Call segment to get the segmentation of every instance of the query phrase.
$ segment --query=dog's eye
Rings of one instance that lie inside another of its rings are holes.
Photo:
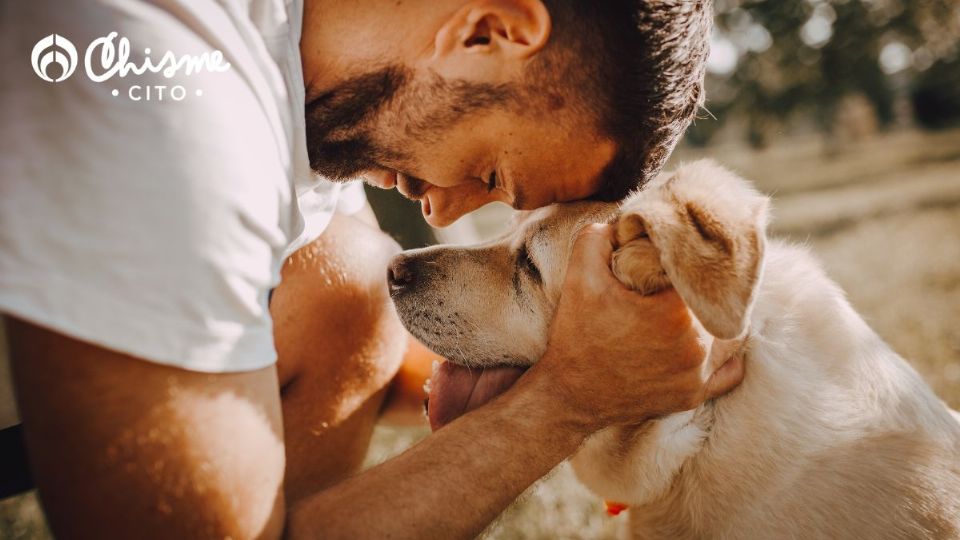
[[[526,245],[520,247],[517,253],[517,265],[521,268],[533,279],[538,282],[542,281],[541,273],[530,255],[530,254]]]

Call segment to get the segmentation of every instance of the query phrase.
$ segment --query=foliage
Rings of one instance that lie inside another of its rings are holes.
[[[724,121],[732,117],[743,117],[751,143],[761,146],[769,134],[801,116],[818,129],[829,134],[833,131],[838,110],[845,97],[862,94],[869,101],[881,126],[889,125],[895,118],[895,101],[909,91],[911,84],[922,76],[928,86],[937,86],[938,78],[950,74],[939,67],[957,59],[960,42],[960,0],[718,0],[715,36],[707,85],[708,109],[718,120],[700,119],[688,136],[692,143],[706,143]]]

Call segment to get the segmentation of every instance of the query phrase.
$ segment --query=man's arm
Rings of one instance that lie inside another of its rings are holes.
[[[201,374],[145,362],[86,344],[13,319],[9,323],[18,391],[33,468],[51,529],[58,538],[280,538],[285,512],[282,486],[284,459],[275,372],[270,368],[242,374]],[[481,530],[524,489],[569,454],[581,440],[583,433],[552,416],[549,404],[535,402],[541,392],[518,392],[454,423],[404,455],[318,494],[290,518],[288,538],[468,537]]]
[[[14,379],[31,466],[50,528],[56,538],[275,538],[281,535],[284,519],[283,478],[284,454],[279,396],[275,367],[234,374],[205,374],[147,362],[85,343],[19,320],[6,319]]]
[[[595,229],[578,241],[547,355],[508,392],[487,406],[456,420],[399,457],[311,497],[287,514],[282,495],[283,449],[276,373],[269,368],[242,374],[201,374],[146,362],[80,342],[23,322],[11,321],[9,329],[16,384],[37,483],[54,533],[59,537],[274,538],[280,536],[285,513],[289,538],[438,537],[467,538],[479,532],[529,485],[574,451],[590,432],[615,422],[638,422],[657,414],[684,409],[735,384],[740,375],[725,368],[705,383],[702,355],[680,301],[672,293],[660,298],[641,298],[624,290],[608,271],[609,239],[605,229]]]

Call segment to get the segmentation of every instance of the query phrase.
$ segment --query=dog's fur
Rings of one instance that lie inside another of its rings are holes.
[[[631,532],[637,538],[960,538],[960,417],[939,401],[919,375],[866,325],[805,249],[766,239],[767,200],[746,182],[711,162],[696,162],[632,195],[621,207],[597,202],[560,205],[527,213],[505,237],[477,247],[435,247],[400,255],[417,271],[417,287],[394,299],[404,323],[417,337],[451,361],[467,365],[531,364],[542,355],[576,229],[589,222],[614,222],[618,246],[611,265],[619,280],[645,294],[673,285],[690,309],[705,346],[717,354],[745,354],[746,378],[735,391],[698,408],[637,426],[610,428],[594,435],[571,460],[580,480],[600,496],[630,504]]]

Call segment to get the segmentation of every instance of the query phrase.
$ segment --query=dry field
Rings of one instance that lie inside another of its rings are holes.
[[[851,301],[873,327],[898,353],[907,358],[950,405],[960,409],[960,130],[932,134],[899,133],[848,146],[842,154],[826,157],[819,139],[797,139],[762,152],[751,152],[739,147],[716,146],[701,152],[679,151],[673,162],[686,161],[708,155],[755,181],[760,189],[775,196],[773,234],[807,245],[819,256],[830,275],[846,290]],[[547,479],[534,486],[485,533],[488,538],[612,538],[625,519],[605,517],[600,502],[579,485],[565,466],[561,466]],[[0,538],[46,538],[40,513],[32,496],[0,501]],[[379,428],[369,459],[372,464],[403,450],[424,435],[424,431]],[[491,206],[474,217],[480,229],[487,234],[498,228],[508,210]]]

